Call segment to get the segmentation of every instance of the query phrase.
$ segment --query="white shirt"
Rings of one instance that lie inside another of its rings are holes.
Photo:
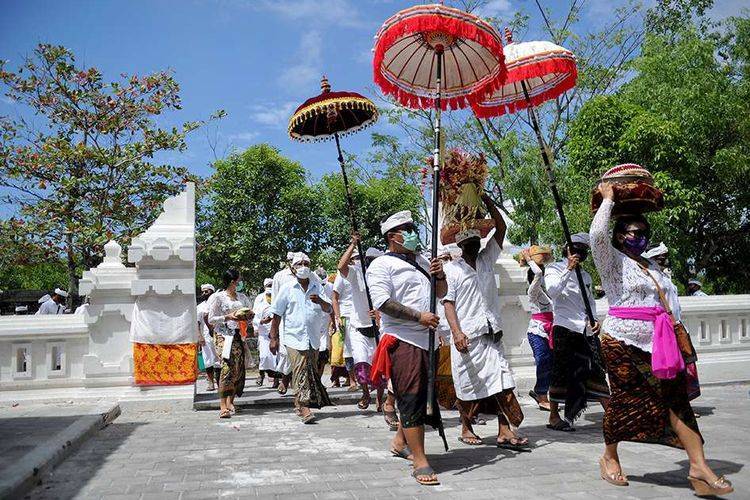
[[[331,312],[326,312],[321,310],[321,314],[322,316],[320,328],[320,341],[319,352],[328,351],[328,333],[331,322]],[[323,280],[323,289],[327,298],[332,298],[333,286],[328,280]]]
[[[567,269],[567,261],[561,261],[546,266],[544,276],[548,294],[553,303],[554,326],[560,326],[579,333],[584,333],[588,322],[585,307],[575,271]],[[581,269],[582,275],[591,307],[596,307],[592,291],[592,278],[585,270]]]
[[[275,273],[273,277],[272,292],[272,297],[274,298],[278,296],[279,292],[283,285],[296,279],[289,267],[286,267]]]
[[[547,293],[544,280],[544,274],[541,268],[533,261],[529,261],[529,267],[535,275],[528,289],[527,294],[530,305],[530,309],[532,314],[551,312],[553,311],[552,301]],[[548,338],[548,334],[545,330],[541,321],[531,318],[529,323],[528,332],[539,336],[543,338]]]
[[[239,323],[234,320],[224,320],[226,315],[243,307],[251,307],[252,305],[248,297],[244,293],[236,292],[236,300],[231,299],[225,290],[213,294],[209,300],[213,299],[209,305],[208,319],[210,324],[215,325],[216,331],[223,335],[230,335],[234,333],[233,331],[239,328]]]
[[[342,280],[350,285],[352,310],[349,320],[354,328],[364,328],[372,326],[372,321],[369,315],[369,309],[363,276],[360,265],[349,265],[348,273],[345,279],[342,275]]]
[[[50,315],[63,314],[65,310],[65,306],[61,304],[57,304],[51,297],[41,305],[39,309],[35,314],[38,315]]]
[[[708,296],[706,293],[701,290],[697,290],[697,291],[691,294],[691,296]]]
[[[470,266],[463,258],[457,258],[444,266],[447,279],[448,290],[442,301],[454,302],[461,330],[469,339],[489,333],[488,321],[492,325],[493,332],[501,329],[496,326],[494,316],[490,312],[490,306],[482,292],[480,284],[482,280],[477,271]],[[494,280],[494,276],[490,275],[490,279]]]
[[[272,315],[270,311],[271,304],[267,301],[265,291],[256,296],[253,306],[253,310],[255,314],[252,323],[255,331],[259,337],[270,338],[270,323],[261,324],[261,320]]]
[[[635,260],[614,248],[611,243],[608,228],[612,208],[615,204],[610,200],[604,200],[593,219],[590,233],[592,254],[600,276],[610,307],[644,307],[662,306],[653,277],[668,297],[672,283],[655,263],[651,262],[648,272],[651,276],[650,278]],[[607,315],[602,326],[604,332],[616,339],[647,352],[651,352],[654,327],[654,322],[618,318]]]
[[[430,282],[424,274],[419,271],[411,264],[393,256],[385,255],[375,258],[366,271],[366,275],[370,290],[374,308],[379,309],[387,300],[391,299],[405,306],[420,312],[429,311],[430,293]],[[428,350],[429,334],[428,329],[415,321],[399,319],[384,313],[381,316],[382,330],[383,334],[389,334],[403,341],[425,350]],[[427,272],[429,269],[429,262],[420,255],[416,255],[416,263]]]
[[[209,308],[209,298],[202,302],[198,304],[196,309],[197,315],[197,321],[200,332],[204,339],[210,339],[210,334],[207,326],[204,320],[208,315]]]
[[[284,332],[283,341],[285,346],[302,351],[313,349],[318,350],[320,345],[320,324],[322,319],[321,306],[314,303],[310,300],[310,295],[317,295],[326,302],[330,303],[319,280],[315,282],[310,280],[306,292],[296,279],[281,288],[278,296],[274,298],[271,307],[271,313],[282,318],[284,322]]]
[[[338,272],[337,273],[333,285],[333,291],[338,293],[339,312],[341,317],[345,317],[351,320],[351,319],[354,314],[354,310],[352,296],[352,284],[347,280]]]

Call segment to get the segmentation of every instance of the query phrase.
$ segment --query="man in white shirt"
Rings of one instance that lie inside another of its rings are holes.
[[[64,314],[65,310],[65,299],[69,296],[66,291],[59,288],[56,288],[54,292],[50,298],[44,302],[36,313],[36,315],[51,315]]]
[[[355,235],[346,251],[342,255],[338,264],[338,271],[341,281],[348,283],[350,292],[350,301],[346,325],[345,346],[348,344],[353,363],[353,371],[356,377],[356,381],[362,388],[362,397],[358,403],[358,408],[364,410],[368,408],[371,401],[370,387],[371,383],[370,377],[372,358],[375,353],[377,328],[373,326],[374,310],[370,311],[359,255],[357,249],[359,238]],[[385,384],[381,383],[376,388],[377,394],[376,402],[378,410],[382,409],[382,400]],[[334,293],[336,288],[334,283]]]
[[[276,356],[271,353],[269,348],[270,342],[270,323],[272,319],[270,308],[272,301],[272,293],[273,279],[267,278],[263,282],[264,287],[264,291],[258,294],[254,301],[253,310],[255,313],[253,320],[253,325],[254,331],[257,337],[259,356],[259,377],[255,385],[262,386],[266,376],[273,379],[274,386],[278,387],[279,379],[275,370],[277,363]]]
[[[439,417],[437,402],[433,401],[434,414],[432,418],[426,415],[428,380],[428,356],[429,330],[438,328],[440,317],[429,311],[431,286],[429,276],[434,275],[437,279],[437,297],[442,298],[448,290],[441,262],[437,259],[430,262],[418,254],[419,238],[416,226],[409,211],[402,211],[392,215],[381,223],[381,231],[388,245],[388,253],[375,259],[367,270],[366,275],[374,308],[381,312],[382,335],[373,359],[371,379],[380,382],[381,377],[390,378],[400,414],[399,428],[391,443],[391,451],[395,456],[412,459],[414,468],[412,475],[420,484],[429,485],[440,484],[424,453],[424,423],[437,424]]]
[[[552,331],[553,353],[553,364],[549,390],[550,414],[548,428],[555,430],[567,432],[575,430],[573,424],[587,406],[587,401],[599,401],[604,405],[609,396],[609,392],[602,365],[597,361],[599,357],[598,352],[593,352],[591,344],[587,338],[587,330],[589,326],[592,335],[598,335],[600,327],[598,322],[590,326],[575,269],[587,258],[589,250],[589,233],[577,233],[571,237],[572,247],[565,246],[563,250],[568,259],[546,266],[544,276],[548,295],[553,303],[553,327]],[[594,310],[595,304],[592,289],[592,278],[587,272],[581,269],[586,291],[586,297]],[[565,418],[561,420],[558,409],[559,403],[565,403]]]
[[[446,315],[451,332],[451,364],[453,381],[461,412],[462,430],[461,441],[470,445],[480,445],[483,441],[473,432],[472,419],[478,415],[481,405],[483,412],[494,412],[498,417],[497,446],[520,451],[528,448],[528,439],[518,437],[512,427],[519,427],[523,419],[523,413],[513,391],[515,384],[510,366],[504,354],[498,287],[495,280],[494,265],[500,255],[506,231],[506,225],[499,211],[490,198],[485,196],[484,201],[495,223],[495,233],[481,251],[480,231],[473,229],[461,230],[456,236],[456,244],[462,249],[462,257],[455,258],[444,267],[448,282],[448,290],[443,300]]]
[[[335,329],[343,332],[344,344],[344,357],[348,378],[349,392],[357,392],[358,386],[354,369],[354,360],[352,356],[351,343],[351,336],[348,334],[351,327],[350,320],[353,308],[352,301],[352,290],[351,283],[343,278],[338,270],[332,286],[333,292],[331,296],[332,300],[333,314]]]
[[[702,286],[701,282],[695,279],[691,279],[688,283],[688,292],[689,296],[707,296],[707,294],[701,290]]]
[[[329,300],[325,295],[319,279],[311,280],[312,272],[309,266],[309,261],[304,254],[296,254],[291,267],[296,280],[288,283],[282,287],[277,296],[273,298],[270,311],[273,315],[270,334],[270,352],[276,355],[280,349],[280,326],[283,318],[284,326],[283,342],[292,370],[292,387],[296,390],[295,399],[295,408],[303,423],[312,423],[315,419],[310,407],[321,408],[332,404],[318,374],[317,360],[319,351],[321,311],[329,312],[331,308]]]

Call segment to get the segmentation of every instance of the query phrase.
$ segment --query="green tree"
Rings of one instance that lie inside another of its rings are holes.
[[[571,124],[567,154],[569,159],[567,199],[580,201],[573,205],[572,211],[584,209],[592,183],[606,169],[618,163],[631,162],[642,164],[654,173],[657,184],[665,191],[667,209],[651,217],[655,240],[664,240],[671,249],[677,278],[684,283],[695,274],[704,274],[710,290],[719,293],[746,292],[750,267],[744,257],[750,250],[750,194],[745,185],[750,174],[750,90],[747,70],[748,38],[742,31],[748,24],[747,18],[733,20],[727,28],[738,34],[723,44],[693,28],[671,35],[649,35],[641,54],[633,63],[635,77],[614,95],[590,100]],[[719,53],[733,54],[732,58],[721,60]]]
[[[282,156],[276,148],[266,144],[253,146],[241,152],[236,152],[214,163],[215,172],[211,178],[199,213],[198,228],[199,240],[198,267],[205,275],[219,277],[228,268],[239,268],[244,274],[244,280],[250,287],[258,288],[264,279],[279,270],[279,263],[284,261],[287,251],[319,252],[325,245],[325,223],[321,214],[321,201],[315,189],[308,183],[306,171],[300,164]]]
[[[357,176],[351,176],[349,181],[356,210],[356,216],[363,245],[366,248],[371,246],[384,247],[380,229],[380,219],[400,210],[411,210],[416,220],[420,221],[420,207],[424,199],[416,187],[405,182],[402,178],[397,176],[371,177],[361,182],[351,181]],[[325,225],[327,245],[334,249],[342,249],[350,243],[351,225],[341,173],[332,173],[324,176],[316,186],[319,193]]]
[[[16,72],[7,71],[5,62],[0,62],[0,80],[4,83],[7,96],[15,101],[20,108],[34,113],[36,123],[23,118],[0,117],[0,186],[5,188],[2,201],[15,205],[25,226],[33,227],[44,249],[55,249],[65,260],[68,272],[68,290],[77,294],[78,270],[97,265],[105,242],[114,237],[126,245],[131,236],[140,232],[158,215],[158,207],[165,198],[178,193],[189,176],[187,169],[155,161],[154,156],[161,152],[186,149],[185,135],[199,126],[200,122],[187,122],[180,127],[161,128],[154,121],[167,110],[181,110],[179,86],[168,72],[159,72],[144,76],[122,76],[122,80],[107,83],[97,68],[78,66],[72,52],[61,46],[41,44]]]

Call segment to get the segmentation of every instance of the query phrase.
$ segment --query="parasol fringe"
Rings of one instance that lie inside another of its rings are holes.
[[[512,81],[505,82],[506,84],[538,77],[555,73],[568,73],[567,77],[555,87],[543,92],[530,96],[532,105],[537,106],[562,94],[576,86],[577,70],[575,59],[552,59],[531,65],[520,67],[511,71]],[[496,105],[491,105],[484,102],[472,105],[472,109],[478,118],[488,118],[505,114],[511,114],[527,108],[529,103],[524,99],[518,99],[513,102]]]
[[[426,108],[434,106],[435,99],[428,96],[416,96],[410,92],[404,90],[387,80],[380,70],[387,49],[399,38],[412,33],[418,32],[441,31],[457,38],[471,39],[478,42],[500,58],[496,75],[487,77],[470,88],[465,95],[441,99],[441,109],[461,109],[481,102],[504,84],[507,75],[501,39],[495,30],[478,17],[473,22],[447,17],[436,12],[431,12],[404,19],[382,30],[376,41],[373,65],[374,79],[384,92],[392,96],[401,104],[412,109]],[[485,24],[485,28],[476,23]]]

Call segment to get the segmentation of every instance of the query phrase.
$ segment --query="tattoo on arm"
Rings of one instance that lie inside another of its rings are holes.
[[[418,322],[422,314],[418,311],[408,307],[392,299],[387,299],[381,306],[379,310],[383,313],[395,318],[409,320]]]

